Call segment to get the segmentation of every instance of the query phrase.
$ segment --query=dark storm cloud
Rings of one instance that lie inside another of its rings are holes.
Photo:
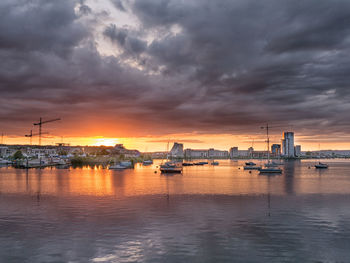
[[[126,121],[132,122],[136,132],[145,134],[175,132],[248,132],[258,130],[261,124],[268,121],[288,126],[292,124],[296,130],[304,133],[350,131],[350,123],[346,115],[350,109],[348,85],[349,81],[350,1],[307,0],[302,2],[269,0],[261,2],[249,0],[225,1],[193,0],[189,1],[159,0],[111,1],[114,7],[138,20],[139,26],[126,25],[122,20],[112,20],[107,11],[103,17],[86,1],[5,0],[0,2],[0,103],[1,107],[0,121],[7,130],[14,132],[42,114],[60,116],[66,119],[66,124],[78,128],[77,123],[83,119],[88,121],[97,120],[115,123]],[[101,55],[99,48],[101,39],[112,45],[118,55]]]
[[[121,11],[126,12],[126,10],[124,6],[124,4],[122,0],[111,0],[111,1],[116,8]]]

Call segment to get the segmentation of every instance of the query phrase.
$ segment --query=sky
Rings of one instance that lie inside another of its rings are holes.
[[[42,141],[47,144],[62,142],[84,145],[124,143],[128,147],[143,150],[165,150],[167,141],[179,141],[189,148],[205,148],[212,147],[223,149],[238,146],[243,149],[254,145],[256,149],[264,149],[264,131],[260,127],[268,122],[271,126],[271,140],[276,143],[280,142],[283,130],[295,131],[297,143],[304,149],[350,149],[350,120],[348,116],[350,108],[349,74],[350,66],[350,0],[267,0],[263,1],[241,0],[78,0],[1,0],[0,5],[0,133],[4,134],[3,143],[30,143],[24,135],[38,130],[32,125],[41,117],[45,120],[61,117],[61,121],[49,123],[43,126],[43,131],[49,133]]]

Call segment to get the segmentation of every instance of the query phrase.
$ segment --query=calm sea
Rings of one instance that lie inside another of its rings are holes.
[[[116,171],[101,168],[39,169],[24,170],[0,167],[0,262],[201,262],[350,262],[350,160],[325,160],[331,166],[325,170],[315,170],[313,161],[291,161],[283,163],[283,175],[268,176],[242,170],[244,161],[222,160],[219,166],[200,166],[184,167],[183,173],[170,176],[160,174],[156,167],[158,162],[151,166],[136,165],[135,169]]]

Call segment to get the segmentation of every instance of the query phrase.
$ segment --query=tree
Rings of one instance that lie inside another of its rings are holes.
[[[97,154],[98,155],[107,155],[110,153],[105,149],[100,150]]]
[[[19,149],[18,152],[17,150],[13,156],[14,159],[22,159],[24,157],[21,151]]]

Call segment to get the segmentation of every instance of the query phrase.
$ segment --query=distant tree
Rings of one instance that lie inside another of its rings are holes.
[[[100,150],[97,154],[98,155],[107,155],[110,153],[105,149]]]
[[[24,157],[21,151],[19,150],[15,152],[13,156],[14,159],[22,159]]]

